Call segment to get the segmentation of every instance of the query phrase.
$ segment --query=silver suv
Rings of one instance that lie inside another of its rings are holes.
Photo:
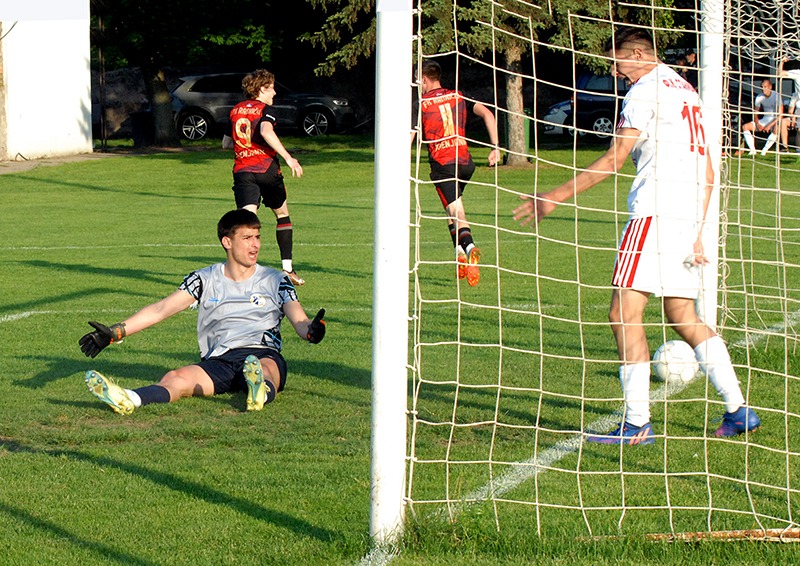
[[[198,140],[222,133],[227,126],[230,112],[234,105],[244,100],[241,83],[246,73],[224,73],[181,77],[178,86],[171,91],[172,103],[178,133],[183,139]],[[276,82],[276,94],[273,105],[277,118],[276,129],[295,130],[310,136],[316,136],[343,131],[355,125],[355,111],[347,99],[323,94],[294,93]]]

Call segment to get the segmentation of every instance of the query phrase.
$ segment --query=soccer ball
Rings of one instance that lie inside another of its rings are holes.
[[[686,383],[694,379],[700,369],[693,349],[688,343],[678,340],[670,340],[661,345],[653,355],[653,364],[654,374],[657,381],[673,383]]]

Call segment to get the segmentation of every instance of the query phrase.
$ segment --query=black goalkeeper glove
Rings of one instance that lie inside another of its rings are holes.
[[[325,309],[320,309],[316,316],[311,322],[308,328],[307,337],[308,342],[315,344],[320,342],[324,338],[326,330],[326,323],[323,318],[325,314]]]
[[[97,322],[89,321],[88,323],[96,330],[85,335],[79,340],[79,344],[83,353],[88,357],[94,358],[106,347],[112,343],[121,341],[126,335],[125,327],[124,323],[117,324],[107,327]]]

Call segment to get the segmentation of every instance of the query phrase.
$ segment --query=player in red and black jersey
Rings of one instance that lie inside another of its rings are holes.
[[[275,94],[275,76],[262,68],[246,75],[242,82],[243,90],[248,99],[236,105],[230,112],[230,134],[223,137],[223,149],[234,149],[235,159],[233,170],[234,183],[233,190],[237,207],[244,208],[256,213],[261,202],[272,209],[277,221],[276,236],[281,256],[283,270],[287,273],[294,285],[303,285],[305,281],[295,273],[292,262],[292,242],[293,230],[288,208],[284,181],[276,155],[281,155],[292,171],[293,176],[301,177],[303,173],[302,165],[287,152],[274,130],[276,118],[271,108]]]
[[[498,146],[497,124],[493,113],[483,104],[467,100],[460,92],[443,88],[440,82],[442,73],[440,65],[434,61],[424,61],[419,81],[421,92],[420,106],[422,138],[428,149],[431,168],[430,176],[449,218],[449,227],[458,263],[458,277],[467,279],[470,286],[476,286],[480,279],[479,265],[480,251],[475,244],[465,214],[462,197],[466,185],[473,175],[475,168],[465,137],[465,127],[469,111],[482,118],[489,134],[491,145]],[[499,149],[492,149],[488,157],[490,167],[496,165],[500,159]]]

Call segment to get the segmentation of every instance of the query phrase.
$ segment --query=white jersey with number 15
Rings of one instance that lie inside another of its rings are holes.
[[[654,216],[696,221],[701,213],[706,166],[706,141],[702,121],[701,103],[698,94],[690,84],[665,64],[660,64],[632,85],[623,102],[618,128],[631,128],[641,132],[630,153],[637,171],[628,196],[628,207],[633,217]]]

